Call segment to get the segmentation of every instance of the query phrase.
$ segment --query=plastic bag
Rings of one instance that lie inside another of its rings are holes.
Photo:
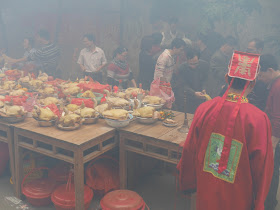
[[[172,90],[171,86],[169,86],[165,84],[161,83],[160,78],[156,79],[151,83],[150,90],[150,95],[153,96],[157,96],[165,100],[166,102],[165,106],[168,108],[170,108],[172,107],[172,103],[175,101],[174,92]]]

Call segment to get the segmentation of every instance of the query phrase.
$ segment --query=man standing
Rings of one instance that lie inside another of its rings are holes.
[[[160,80],[165,82],[169,82],[171,81],[174,70],[177,68],[175,60],[176,56],[183,54],[186,44],[182,39],[176,38],[172,41],[171,46],[171,48],[169,49],[165,49],[161,55],[159,57],[157,61],[156,68],[155,66],[154,80],[160,78]]]
[[[57,77],[61,76],[58,74],[57,67],[60,55],[60,51],[58,47],[53,43],[50,40],[50,36],[48,31],[44,30],[40,30],[37,35],[36,38],[39,43],[42,44],[42,47],[30,53],[27,59],[27,60],[31,61],[30,60],[34,61],[39,64],[43,71],[49,75]]]
[[[214,97],[218,95],[221,90],[223,85],[224,85],[224,77],[227,71],[230,59],[234,49],[236,47],[237,43],[236,39],[231,36],[225,38],[224,43],[220,48],[219,50],[215,52],[210,61],[210,68],[211,72],[210,77],[210,81],[209,81],[212,85],[210,92],[212,97]]]
[[[178,69],[178,73],[174,75],[172,82],[172,87],[174,92],[175,98],[176,110],[181,111],[179,112],[184,112],[184,90],[187,94],[187,113],[191,113],[193,114],[198,106],[205,101],[205,91],[204,89],[206,84],[207,78],[209,71],[209,64],[205,61],[200,59],[197,51],[191,48],[186,50],[185,54],[187,55],[187,62],[183,63]]]
[[[267,88],[269,91],[265,110],[270,119],[272,126],[272,142],[274,151],[274,171],[270,189],[266,202],[266,210],[274,210],[278,203],[276,198],[279,182],[279,177],[280,155],[280,148],[279,144],[280,134],[280,71],[278,68],[278,64],[275,57],[270,54],[266,54],[261,56],[260,61],[261,71],[258,79],[268,85]]]
[[[264,41],[261,40],[257,38],[252,39],[248,44],[247,49],[246,51],[249,53],[260,54],[261,54],[264,48]]]
[[[83,38],[83,42],[86,48],[82,49],[79,56],[77,63],[78,63],[85,76],[89,76],[94,80],[100,82],[102,82],[102,69],[107,63],[107,61],[103,50],[95,45],[95,39],[94,35],[90,34],[86,34]]]
[[[268,118],[266,114],[248,102],[246,97],[254,86],[258,68],[259,56],[236,51],[233,55],[226,81],[230,85],[223,97],[217,97],[200,105],[196,111],[193,121],[184,146],[182,156],[177,168],[179,171],[179,179],[180,189],[186,193],[197,192],[197,197],[196,206],[197,210],[252,210],[264,210],[264,204],[269,188],[272,176],[273,164],[273,152],[271,140],[271,126]]]

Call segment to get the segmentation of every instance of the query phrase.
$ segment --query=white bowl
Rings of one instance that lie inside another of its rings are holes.
[[[128,126],[130,121],[133,119],[133,115],[129,114],[129,116],[127,120],[116,120],[105,118],[106,123],[110,126],[116,128],[122,128]]]
[[[137,121],[140,123],[145,124],[152,124],[158,121],[157,117],[156,119],[152,118],[147,118],[137,117]]]

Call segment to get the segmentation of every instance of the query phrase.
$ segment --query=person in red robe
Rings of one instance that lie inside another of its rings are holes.
[[[266,210],[274,210],[276,207],[278,202],[277,199],[277,194],[279,183],[279,178],[280,156],[280,147],[279,143],[280,137],[280,71],[278,66],[277,59],[273,55],[269,54],[265,54],[260,57],[260,65],[261,67],[258,79],[266,84],[267,84],[267,89],[269,92],[267,99],[265,111],[270,119],[272,127],[272,142],[274,151],[274,171],[270,189],[265,204]]]
[[[258,68],[259,55],[238,52],[236,51],[233,55],[226,80],[230,85],[223,97],[217,97],[200,105],[197,109],[185,143],[184,143],[182,156],[178,165],[180,190],[186,193],[196,192],[196,210],[264,210],[264,203],[270,186],[273,170],[273,150],[271,140],[271,124],[266,114],[253,105],[249,103],[246,97],[252,90],[254,86]]]

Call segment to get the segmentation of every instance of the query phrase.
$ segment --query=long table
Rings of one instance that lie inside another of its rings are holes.
[[[131,123],[129,126],[124,128],[119,131],[120,151],[120,184],[123,189],[127,188],[127,152],[131,152],[147,156],[167,162],[174,164],[177,164],[182,148],[179,147],[179,144],[185,140],[187,135],[186,133],[180,133],[178,130],[182,125],[184,121],[184,113],[174,112],[175,116],[175,121],[178,122],[178,126],[174,127],[166,127],[162,125],[162,121],[159,121],[154,124],[150,125],[142,124],[135,122]],[[194,115],[188,114],[188,121],[190,127],[193,116]]]
[[[30,118],[25,124],[15,124],[14,127],[15,166],[16,188],[16,196],[20,198],[21,196],[21,184],[23,176],[22,159],[23,149],[25,149],[39,153],[54,158],[65,161],[74,165],[75,204],[77,209],[82,210],[84,209],[84,164],[91,160],[112,149],[118,145],[118,136],[115,129],[107,126],[103,120],[100,120],[96,125],[83,125],[80,129],[73,131],[63,131],[59,130],[54,127],[39,127],[37,122]]]

